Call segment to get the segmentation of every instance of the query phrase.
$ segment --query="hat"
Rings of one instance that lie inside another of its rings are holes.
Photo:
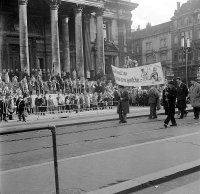
[[[169,81],[168,84],[174,85],[174,82],[173,81]]]
[[[119,88],[124,88],[124,86],[123,85],[119,85]]]

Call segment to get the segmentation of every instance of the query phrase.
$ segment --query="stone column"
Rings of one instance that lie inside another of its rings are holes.
[[[105,74],[105,62],[104,45],[103,28],[103,9],[99,9],[96,13],[97,23],[97,38],[96,42],[97,48],[97,72],[103,71],[103,74]]]
[[[84,77],[84,63],[83,48],[83,44],[82,27],[82,7],[78,6],[77,6],[75,10],[75,37],[76,53],[76,69],[78,77]]]
[[[20,47],[20,56],[21,70],[22,72],[26,71],[29,75],[30,74],[29,57],[28,39],[28,35],[27,18],[27,6],[28,0],[18,0],[19,8],[19,29]]]
[[[58,21],[58,10],[60,1],[58,0],[51,0],[50,4],[51,18],[51,37],[52,55],[52,68],[54,75],[57,75],[59,73],[61,76],[60,59],[60,53],[59,38]]]
[[[91,51],[91,44],[90,27],[90,22],[91,14],[89,13],[85,13],[84,16],[84,29],[83,27],[84,31],[83,33],[84,35],[84,52],[85,62],[84,60],[85,64],[85,71],[87,76],[85,77],[90,78],[90,70],[92,70],[92,66]]]
[[[68,21],[69,23],[69,18],[67,17],[63,19],[62,18],[63,34],[63,57],[64,69],[63,67],[64,72],[69,72],[70,74],[70,52],[69,37],[69,26]]]

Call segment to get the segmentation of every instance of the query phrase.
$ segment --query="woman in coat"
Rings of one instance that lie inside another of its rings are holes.
[[[200,83],[199,85],[196,81],[192,80],[194,81],[191,81],[192,86],[190,88],[189,93],[191,106],[193,107],[194,117],[194,119],[199,119],[200,105]]]

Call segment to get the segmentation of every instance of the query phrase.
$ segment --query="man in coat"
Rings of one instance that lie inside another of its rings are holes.
[[[26,123],[25,115],[24,110],[25,112],[25,102],[22,97],[23,96],[19,96],[18,100],[16,101],[17,111],[19,120],[20,122],[22,117],[24,123],[25,121]]]
[[[150,112],[149,119],[153,119],[157,118],[156,107],[157,109],[157,103],[159,103],[159,91],[154,87],[156,86],[153,86],[149,89],[148,94],[148,103],[150,106]]]
[[[3,97],[0,97],[1,98],[0,101],[0,121],[5,120],[3,121],[7,122],[7,103],[5,97],[6,96],[1,96]]]
[[[119,115],[120,122],[118,123],[127,123],[127,113],[129,113],[129,95],[125,87],[121,85],[119,86],[119,90],[117,94],[118,105],[117,112]]]
[[[196,82],[198,81],[192,80],[191,82],[192,86],[190,88],[189,93],[191,106],[193,107],[194,117],[194,119],[199,119],[200,105],[200,84],[198,83]]]
[[[183,117],[187,115],[188,112],[186,110],[186,99],[188,95],[188,90],[187,86],[183,83],[179,77],[177,79],[176,77],[177,85],[177,106],[179,110],[181,115],[180,115],[179,119],[183,119]]]
[[[172,81],[170,81],[167,86],[165,90],[164,97],[167,103],[168,107],[167,117],[164,122],[164,126],[166,129],[170,120],[171,120],[171,126],[177,126],[177,124],[174,116],[175,114],[175,107],[176,101],[177,91],[174,85],[174,82]]]

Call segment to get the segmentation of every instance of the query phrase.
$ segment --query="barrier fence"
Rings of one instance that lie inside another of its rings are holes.
[[[46,106],[41,106],[29,107],[25,107],[26,112],[33,114],[34,113],[38,115],[42,115],[46,113],[52,114],[57,113],[70,113],[74,112],[78,113],[79,112],[95,110],[98,111],[98,110],[111,109],[114,107],[112,106],[116,106],[118,102],[116,101],[112,101],[112,103],[103,102],[99,102],[94,104],[90,103],[90,105],[88,106],[85,104],[64,104],[60,105]]]
[[[0,136],[2,136],[12,134],[26,133],[29,132],[45,130],[49,129],[51,131],[52,135],[53,150],[54,166],[55,182],[55,184],[56,194],[60,194],[59,189],[59,181],[58,170],[57,153],[56,135],[56,126],[54,125],[49,125],[47,126],[35,127],[31,127],[24,129],[13,129],[8,131],[6,130],[5,129],[0,131]]]

